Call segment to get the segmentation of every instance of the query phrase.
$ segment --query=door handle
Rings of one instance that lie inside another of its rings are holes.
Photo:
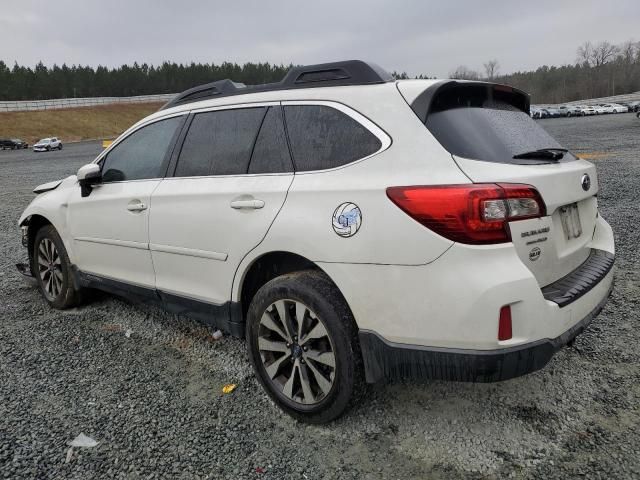
[[[148,208],[146,204],[142,202],[138,201],[139,202],[132,202],[127,205],[127,210],[131,211],[132,212],[137,212],[146,210]]]
[[[264,201],[256,199],[249,199],[245,200],[233,200],[230,204],[231,208],[238,209],[260,209],[264,207],[265,203]]]

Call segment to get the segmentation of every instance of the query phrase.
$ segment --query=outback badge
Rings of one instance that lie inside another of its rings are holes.
[[[332,224],[334,230],[340,237],[351,237],[357,233],[362,223],[362,215],[359,208],[355,203],[345,202],[338,206],[333,213]]]

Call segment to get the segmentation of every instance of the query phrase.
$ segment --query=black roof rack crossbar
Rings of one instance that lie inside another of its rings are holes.
[[[249,86],[227,79],[214,82],[192,88],[177,95],[163,106],[161,110],[183,104],[211,98],[216,98],[248,93],[304,88],[335,86],[378,84],[393,81],[393,77],[387,72],[375,64],[357,60],[350,60],[316,65],[292,67],[281,81],[276,83]]]

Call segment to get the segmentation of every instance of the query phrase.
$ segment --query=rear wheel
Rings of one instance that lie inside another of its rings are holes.
[[[35,238],[32,259],[32,270],[35,274],[39,288],[46,301],[55,308],[62,309],[73,307],[81,303],[81,291],[75,287],[70,262],[62,240],[53,226],[47,225],[38,230]]]
[[[63,148],[62,144],[60,144],[58,148],[58,150],[62,150]]]
[[[258,379],[269,395],[281,409],[298,420],[310,423],[323,423],[335,419],[345,411],[355,392],[361,390],[363,384],[362,363],[353,318],[340,292],[323,273],[312,271],[303,271],[278,277],[265,284],[256,294],[250,305],[247,317],[247,337],[250,358]]]

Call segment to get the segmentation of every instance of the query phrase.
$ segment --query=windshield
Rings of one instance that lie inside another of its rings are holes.
[[[42,139],[37,142],[39,143],[46,143],[50,142],[50,139],[48,138],[44,138],[46,139]]]
[[[447,150],[454,155],[470,159],[502,163],[545,163],[549,160],[523,159],[514,159],[513,156],[533,151],[547,149],[562,149],[561,145],[523,111],[507,103],[498,101],[487,101],[480,107],[459,107],[431,113],[427,116],[426,127]],[[565,155],[565,159],[572,159],[572,155]]]

